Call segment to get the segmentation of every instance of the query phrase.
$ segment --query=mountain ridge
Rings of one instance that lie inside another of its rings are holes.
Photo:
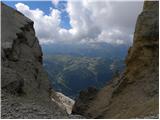
[[[19,12],[1,2],[1,23],[2,27],[1,42],[2,43],[1,50],[1,81],[1,118],[10,118],[14,119],[19,118],[32,119],[43,118],[82,118],[79,116],[71,116],[67,114],[65,110],[58,106],[56,102],[51,101],[50,91],[50,84],[47,75],[42,66],[43,62],[43,54],[38,40],[35,35],[35,31],[33,26],[34,22],[29,19]],[[53,93],[56,91],[52,91]]]
[[[157,116],[159,112],[159,107],[158,109],[159,104],[158,95],[159,97],[158,86],[159,80],[158,75],[159,77],[158,69],[159,63],[158,59],[159,55],[158,56],[159,50],[159,30],[158,26],[159,22],[159,15],[158,11],[159,7],[158,1],[145,1],[142,13],[138,17],[134,35],[133,46],[129,49],[127,58],[126,59],[126,68],[121,76],[115,79],[108,85],[101,90],[90,99],[86,96],[82,98],[79,96],[73,108],[73,113],[77,113],[89,118],[144,118],[148,116]]]

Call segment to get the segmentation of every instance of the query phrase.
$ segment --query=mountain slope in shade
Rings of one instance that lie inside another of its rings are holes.
[[[80,90],[93,86],[97,88],[100,88],[106,85],[118,72],[122,71],[124,67],[123,60],[117,59],[108,59],[93,57],[95,58],[90,57],[80,56],[81,57],[66,55],[48,55],[48,57],[44,57],[44,67],[48,74],[49,78],[53,85],[53,88],[63,93],[68,96],[72,97],[73,98],[79,94]]]
[[[150,118],[150,116],[157,116],[159,113],[159,83],[159,59],[158,61],[159,55],[159,15],[158,11],[159,9],[159,5],[158,1],[145,1],[142,13],[139,15],[136,26],[134,36],[133,46],[129,50],[128,55],[126,59],[126,68],[123,74],[119,78],[115,79],[108,85],[94,95],[93,94],[89,95],[88,90],[82,92],[87,93],[86,96],[81,97],[80,95],[75,104],[73,109],[73,113],[77,113],[85,116],[89,118],[146,118]]]

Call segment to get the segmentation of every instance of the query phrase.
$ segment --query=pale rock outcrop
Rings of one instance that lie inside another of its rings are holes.
[[[60,107],[64,110],[69,114],[73,113],[72,112],[72,108],[75,102],[74,100],[70,98],[59,92],[54,92],[53,90],[51,97],[52,101],[53,101],[59,105],[59,107]]]

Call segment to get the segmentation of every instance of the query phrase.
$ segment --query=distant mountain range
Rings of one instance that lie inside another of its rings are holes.
[[[79,56],[96,57],[106,58],[115,59],[124,59],[127,53],[129,47],[130,46],[126,44],[116,45],[105,43],[94,43],[78,44],[74,43],[76,44],[67,43],[69,44],[65,43],[61,44],[56,43],[54,44],[46,45],[42,45],[42,47],[44,55],[68,55]]]
[[[126,53],[127,55],[127,50],[128,46],[124,45],[115,46],[113,45],[105,44],[101,43],[97,44],[57,44],[47,45],[43,46],[44,58],[44,67],[47,72],[52,83],[54,88],[55,89],[60,92],[64,93],[64,94],[73,98],[82,90],[87,88],[91,86],[95,86],[96,88],[100,88],[106,85],[107,82],[112,79],[112,77],[116,75],[123,70],[124,66],[124,60]]]

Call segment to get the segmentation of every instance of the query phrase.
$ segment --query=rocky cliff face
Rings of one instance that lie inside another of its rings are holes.
[[[159,15],[158,11],[159,9],[159,5],[158,1],[144,1],[144,7],[142,12],[138,18],[134,35],[133,46],[129,50],[128,55],[126,59],[126,68],[123,75],[118,78],[114,79],[112,82],[97,93],[94,98],[86,102],[82,100],[80,100],[81,96],[79,98],[76,102],[73,109],[73,113],[78,113],[90,118],[143,118],[151,116],[157,116],[159,112],[159,99],[158,101],[159,92],[158,94],[159,88],[159,59],[158,61],[159,55]],[[87,100],[88,95],[82,98]]]
[[[29,19],[19,12],[9,7],[2,3],[1,4],[1,23],[2,27],[1,46],[1,64],[2,68],[1,75],[1,85],[2,89],[1,90],[2,94],[1,101],[2,99],[1,108],[1,117],[4,118],[69,118],[66,112],[59,107],[55,102],[51,101],[50,96],[50,91],[49,93],[50,87],[49,82],[45,72],[44,71],[42,65],[42,52],[38,40],[35,35],[35,32],[33,26],[33,22]]]

